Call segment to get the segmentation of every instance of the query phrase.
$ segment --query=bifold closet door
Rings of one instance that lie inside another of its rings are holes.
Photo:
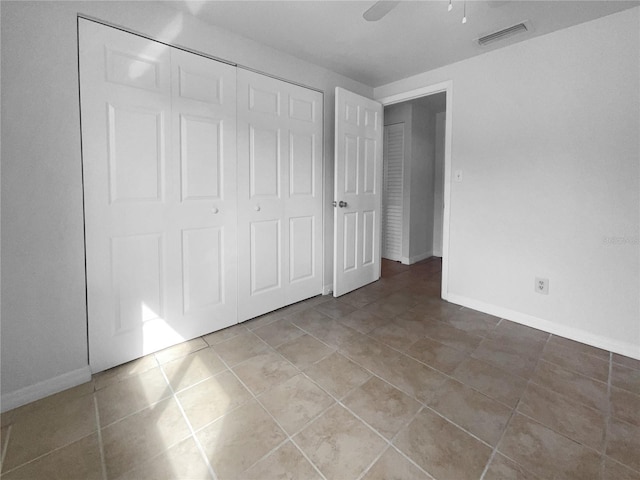
[[[235,68],[81,18],[79,28],[82,137],[90,365],[94,372],[134,359],[157,350],[236,323],[236,171]]]
[[[322,292],[322,131],[322,94],[305,88],[238,68],[238,230],[239,320],[242,321],[318,294]]]

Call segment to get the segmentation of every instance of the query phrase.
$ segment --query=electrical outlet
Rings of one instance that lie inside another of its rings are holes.
[[[536,277],[535,280],[535,290],[536,292],[544,295],[548,295],[549,293],[549,279],[545,278]]]

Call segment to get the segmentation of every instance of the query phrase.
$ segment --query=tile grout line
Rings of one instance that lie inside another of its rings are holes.
[[[515,404],[499,438],[490,456],[480,477],[480,480],[483,480],[493,460],[498,453],[498,448],[504,437],[511,421],[515,414],[521,414],[518,408],[529,385],[532,381],[530,377],[516,404]],[[533,371],[536,371],[541,360],[544,350],[550,341],[551,335],[549,333],[545,342],[542,350],[537,360],[535,367]],[[519,463],[503,454],[499,453],[523,468]],[[503,320],[501,318],[499,325]]]
[[[612,408],[611,401],[612,379],[613,369],[613,353],[609,351],[609,372],[607,386],[607,409],[606,413],[603,443],[603,450],[601,464],[601,476],[604,480],[606,469],[606,462],[609,437],[609,431],[611,427],[611,412]]]
[[[264,459],[266,459],[276,451],[288,441],[299,451],[312,467],[320,475],[322,479],[327,480],[326,478],[315,464],[297,444],[293,439],[293,437],[309,424],[317,419],[333,406],[333,404],[324,409],[317,415],[311,419],[298,431],[291,436],[287,431],[265,406],[258,397],[240,378],[230,367],[229,370],[235,377],[252,396],[253,398],[263,410],[267,413],[286,436],[287,438],[275,447],[246,468],[243,472],[245,472]],[[296,366],[291,364],[300,372],[289,378],[291,378],[304,373]],[[261,395],[276,387],[275,386],[270,389],[264,391],[259,394]],[[287,358],[280,354],[285,360],[291,363]],[[285,382],[289,380],[288,378]]]
[[[4,447],[2,448],[2,452],[0,452],[0,477],[2,473],[2,467],[3,467],[10,439],[12,430],[13,428],[13,424],[9,424],[7,427],[7,432],[6,436],[4,440]]]
[[[95,392],[92,395],[93,399],[95,414],[98,444],[101,462],[102,476],[103,480],[108,480],[106,465],[104,447],[100,422],[99,410],[98,405],[97,396]]]
[[[200,453],[213,480],[219,480],[211,464],[210,463],[205,451],[196,435],[193,427],[187,416],[185,411],[170,382],[163,368],[160,365],[160,371],[164,378],[171,393],[171,398],[173,398],[177,405],[186,424],[199,452]],[[179,442],[176,442],[163,451],[168,451],[170,447],[177,445]],[[181,439],[180,442],[183,441],[187,438]]]

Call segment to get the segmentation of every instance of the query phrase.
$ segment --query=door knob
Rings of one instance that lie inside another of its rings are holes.
[[[211,211],[213,214],[217,214],[219,211],[220,210],[216,207],[213,207],[211,210]]]
[[[254,210],[256,211],[260,211],[261,209],[262,208],[258,205],[255,205]]]
[[[343,201],[339,201],[338,206],[341,208],[347,207],[348,206],[347,202]]]

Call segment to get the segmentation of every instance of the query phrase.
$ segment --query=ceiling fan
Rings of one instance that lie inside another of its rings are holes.
[[[381,19],[385,16],[401,2],[399,1],[395,1],[381,0],[383,1],[378,1],[372,6],[364,12],[363,17],[365,20],[373,22]]]

